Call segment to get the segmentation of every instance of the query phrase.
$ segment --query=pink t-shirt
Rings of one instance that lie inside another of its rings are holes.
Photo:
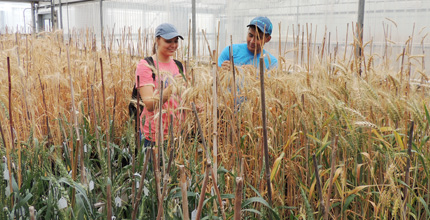
[[[154,87],[154,94],[157,89],[156,95],[160,96],[159,95],[159,89],[157,72],[155,72],[155,81],[153,80],[152,75],[152,70],[148,67],[149,65],[146,60],[142,59],[137,66],[136,71],[136,83],[137,81],[137,76],[139,76],[139,83],[136,87],[138,88],[143,86],[150,85]],[[140,116],[141,122],[145,116],[145,124],[140,126],[141,130],[145,136],[146,139],[154,142],[157,140],[155,134],[159,132],[158,125],[158,118],[154,119],[154,115],[159,113],[159,109],[157,108],[152,112],[148,111],[144,108]],[[176,94],[172,94],[170,99],[164,103],[162,107],[163,109],[162,120],[164,127],[164,135],[167,135],[170,122],[170,116],[168,115],[173,115],[174,124],[177,124],[179,119],[180,114],[177,109],[178,105]],[[169,63],[165,63],[159,62],[159,71],[162,78],[163,82],[171,80],[167,74],[169,74],[172,78],[179,74],[179,70],[174,60],[172,58]],[[154,58],[154,65],[156,68],[157,63]]]

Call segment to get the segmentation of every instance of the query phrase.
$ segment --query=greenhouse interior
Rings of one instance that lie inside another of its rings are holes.
[[[424,0],[160,0],[0,0],[0,157],[0,219],[302,219],[430,219],[430,119],[429,40],[430,0]]]

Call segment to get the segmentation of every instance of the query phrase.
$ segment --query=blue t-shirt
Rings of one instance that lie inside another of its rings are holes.
[[[237,65],[253,65],[257,68],[259,68],[259,62],[260,55],[261,53],[256,54],[256,56],[254,59],[254,53],[252,53],[247,47],[247,43],[242,43],[244,44],[233,44],[233,54],[234,64]],[[268,52],[265,50],[263,50],[265,64],[264,65],[267,70],[275,68],[278,66],[278,62],[276,58]],[[225,47],[219,56],[218,61],[218,66],[221,67],[222,63],[227,60],[229,60],[230,48],[230,46]],[[268,55],[270,58],[270,63],[269,60]]]

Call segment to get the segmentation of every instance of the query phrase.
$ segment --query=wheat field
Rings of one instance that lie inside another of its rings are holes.
[[[187,64],[187,82],[175,82],[175,92],[186,120],[174,126],[162,149],[165,166],[159,167],[156,159],[147,159],[150,153],[141,147],[128,112],[136,65],[140,59],[149,55],[151,35],[142,33],[137,40],[124,32],[119,40],[106,36],[107,42],[104,47],[97,45],[93,33],[88,30],[77,30],[66,40],[61,31],[31,35],[12,33],[0,35],[0,101],[1,143],[0,154],[3,158],[0,187],[0,219],[108,219],[188,219],[191,212],[201,219],[429,219],[430,190],[429,110],[429,79],[425,73],[424,54],[414,52],[410,39],[406,39],[405,48],[401,54],[395,54],[388,45],[383,52],[368,50],[372,42],[349,41],[348,50],[324,50],[325,40],[321,50],[297,40],[279,58],[280,68],[264,73],[265,105],[261,105],[260,70],[250,66],[236,67],[235,72],[213,68],[209,57],[187,60],[187,47],[183,43],[176,57]],[[355,54],[356,45],[364,49],[363,57]],[[267,127],[263,126],[262,108],[266,111]],[[209,175],[208,160],[214,168],[214,175]],[[200,110],[192,112],[194,102]],[[181,194],[182,182],[187,189]],[[268,161],[264,158],[267,145]],[[171,154],[171,166],[166,167]],[[216,84],[216,98],[212,92]],[[271,182],[269,194],[267,180]],[[187,178],[180,182],[181,175]]]

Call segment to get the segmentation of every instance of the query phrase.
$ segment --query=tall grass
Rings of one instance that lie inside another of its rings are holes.
[[[2,157],[0,191],[1,219],[11,219],[30,216],[29,207],[33,206],[37,211],[37,218],[56,219],[104,219],[111,215],[119,219],[132,218],[134,198],[139,198],[136,219],[155,219],[160,205],[164,219],[182,219],[182,213],[178,166],[183,164],[187,179],[188,211],[195,213],[201,198],[202,217],[221,219],[222,214],[214,185],[216,181],[227,218],[259,219],[263,218],[288,219],[428,219],[430,199],[429,102],[429,85],[423,62],[409,48],[400,54],[388,54],[389,45],[381,51],[382,56],[369,49],[372,42],[362,44],[364,57],[356,57],[354,50],[357,40],[346,48],[344,54],[323,39],[322,50],[316,50],[311,31],[306,38],[299,28],[292,45],[279,60],[279,69],[266,72],[264,78],[267,127],[262,126],[260,80],[256,69],[248,66],[236,67],[235,76],[231,71],[221,70],[214,74],[210,65],[190,60],[187,83],[174,82],[181,111],[186,115],[184,120],[171,126],[173,135],[165,140],[165,159],[173,150],[175,157],[164,186],[155,180],[155,157],[151,160],[143,182],[141,177],[146,151],[136,143],[134,126],[128,115],[128,106],[137,62],[148,52],[143,41],[152,39],[150,35],[141,35],[135,44],[124,31],[120,40],[109,35],[106,48],[98,48],[90,31],[75,31],[70,39],[64,39],[60,31],[35,35],[5,34],[0,36],[0,72],[7,73],[6,59],[10,57],[12,93],[8,95],[7,74],[0,74],[0,118],[2,133],[0,153]],[[195,117],[191,111],[191,103],[195,103],[200,109],[197,114],[207,146],[218,145],[218,157],[209,152],[204,152]],[[236,177],[243,178],[242,210],[239,216],[235,209],[236,181]],[[216,158],[217,178],[205,180],[206,162]],[[268,200],[265,172],[266,162],[270,167],[270,180],[272,191],[272,205]],[[263,129],[267,129],[267,140],[269,160],[263,159]],[[241,104],[237,107],[232,85],[236,85]],[[165,194],[162,202],[156,203],[160,187]],[[9,129],[11,122],[8,108],[12,103],[13,130]],[[177,57],[185,57],[186,47],[179,48]],[[216,78],[217,96],[215,100],[211,92]],[[389,61],[405,67],[398,72]],[[3,180],[9,171],[13,179]],[[285,58],[294,52],[293,61]],[[203,182],[207,183],[207,189],[202,192]],[[411,40],[406,41],[407,48],[411,47]],[[103,63],[103,82],[101,72],[101,59]],[[320,182],[320,191],[317,187],[317,175]],[[108,214],[108,202],[113,204]],[[139,197],[135,191],[144,193]],[[13,142],[17,148],[10,147]]]

